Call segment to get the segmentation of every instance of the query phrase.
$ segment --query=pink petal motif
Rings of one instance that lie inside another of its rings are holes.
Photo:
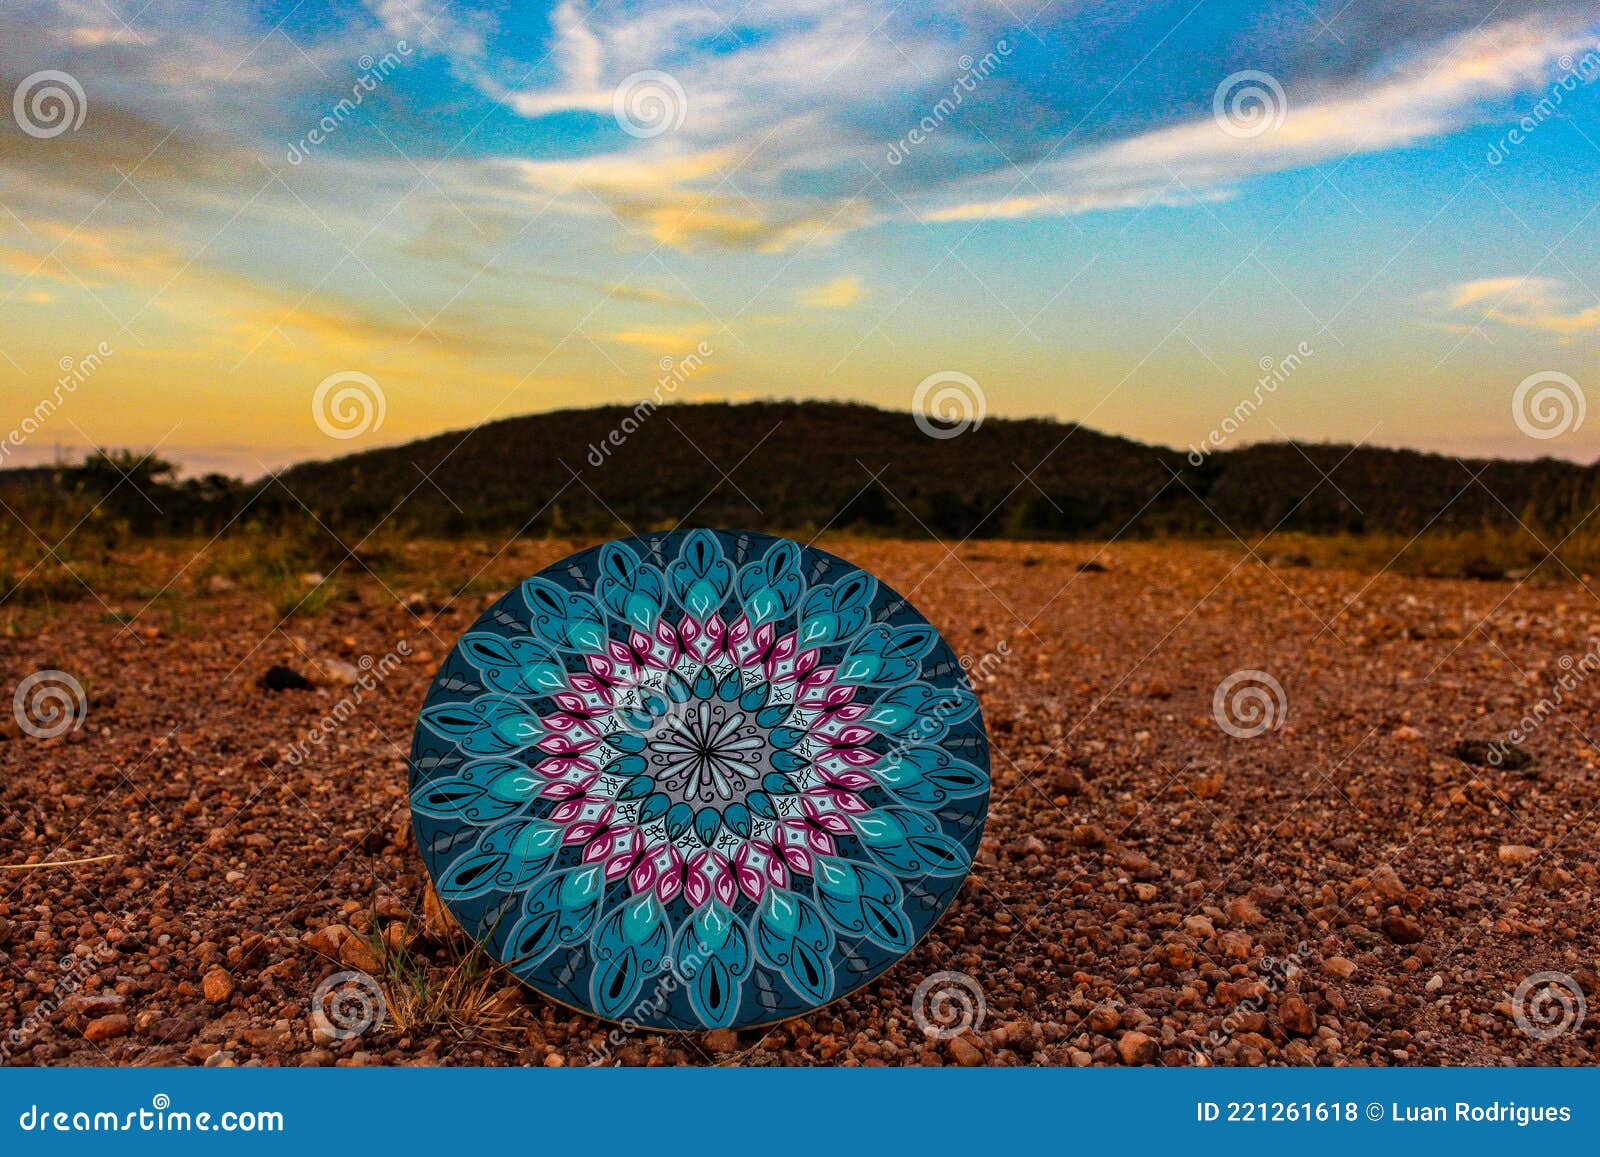
[[[656,889],[657,895],[663,904],[670,903],[683,886],[685,873],[683,857],[675,846],[668,844],[663,846],[665,863],[661,870],[659,882]]]
[[[784,861],[795,871],[809,875],[812,870],[812,859],[804,841],[792,841],[785,839],[780,845],[779,850]]]
[[[584,797],[565,800],[552,811],[550,818],[554,823],[565,824],[577,819],[582,813]]]
[[[554,756],[540,761],[536,766],[537,771],[548,778],[570,778],[573,771],[586,776],[590,772],[598,773],[598,767],[594,762],[580,757]]]
[[[727,858],[711,849],[704,849],[689,860],[685,870],[684,895],[692,907],[701,907],[712,894],[724,905],[732,905],[737,891],[733,870]]]
[[[796,632],[790,632],[775,641],[767,655],[767,662],[769,671],[774,664],[790,658],[798,652],[798,641]]]
[[[629,885],[634,894],[641,894],[649,890],[655,880],[657,873],[656,863],[651,856],[647,855],[640,859],[629,878]]]
[[[870,766],[879,760],[879,754],[869,748],[841,746],[827,748],[812,761],[826,771],[831,771]]]
[[[609,704],[591,697],[569,691],[553,693],[552,700],[566,712],[579,717],[594,718],[605,715],[611,709]]]
[[[755,631],[751,640],[753,651],[750,662],[756,661],[764,657],[773,645],[776,634],[776,626],[771,622],[764,624]]]
[[[598,745],[598,740],[586,740],[575,741],[563,736],[556,736],[552,735],[545,738],[536,745],[539,749],[553,754],[576,755],[591,750]]]
[[[870,709],[868,704],[848,703],[837,707],[825,709],[813,720],[807,730],[812,738],[831,744],[867,742],[874,733],[852,724]],[[852,733],[860,737],[853,739],[845,738]]]
[[[710,885],[700,865],[707,852],[702,852],[690,860],[685,872],[684,889],[685,898],[692,908],[698,908],[703,905],[710,893]]]
[[[765,886],[764,879],[760,872],[749,866],[741,864],[735,866],[740,889],[753,900],[759,902],[764,891]]]
[[[569,844],[586,843],[609,826],[615,811],[614,805],[598,800],[580,797],[564,801],[550,814],[553,822],[570,825],[563,834],[563,842]]]
[[[586,863],[592,863],[611,857],[620,847],[622,854],[616,859],[632,859],[630,832],[625,829],[611,828],[599,834],[585,846],[581,860]],[[612,873],[608,866],[608,875]]]
[[[834,790],[828,792],[834,803],[841,811],[850,814],[864,814],[872,809],[861,797],[851,792]]]
[[[592,718],[605,714],[612,708],[614,700],[607,683],[593,675],[579,672],[568,675],[570,690],[557,693],[551,697],[566,712],[586,718]]]
[[[699,655],[698,645],[703,635],[703,628],[691,615],[685,614],[678,624],[678,635],[686,654],[698,659]]]
[[[714,614],[703,625],[688,615],[677,626],[684,651],[701,664],[709,665],[721,657],[725,643],[726,629],[720,615]]]
[[[813,763],[825,776],[830,785],[846,791],[858,792],[875,785],[877,781],[871,776],[851,768],[838,768],[830,766],[820,759]]]
[[[781,684],[792,683],[818,664],[820,658],[819,650],[798,651],[797,634],[791,633],[779,641],[766,661],[766,674],[771,682]]]
[[[599,778],[599,769],[594,763],[586,759],[557,756],[542,760],[536,766],[537,772],[549,780],[539,794],[550,799],[564,799],[585,793]]]
[[[592,749],[599,744],[599,731],[586,720],[563,710],[543,717],[541,721],[550,733],[537,744],[540,749],[556,755],[577,755]]]
[[[810,677],[802,681],[801,689],[796,701],[807,708],[831,710],[849,703],[856,690],[853,686],[846,684],[831,684],[835,668],[820,668],[813,676],[826,672],[828,680],[819,682],[813,686]]]
[[[612,661],[623,672],[630,672],[637,666],[634,654],[627,645],[615,640],[607,640],[607,652]]]
[[[785,845],[783,852],[784,857],[790,867],[795,871],[807,875],[811,874],[812,868],[812,861],[808,851],[803,845]]]
[[[830,790],[824,788],[806,792],[802,797],[802,804],[811,823],[834,835],[849,835],[852,830],[842,810],[861,811],[869,810],[864,803],[850,793]],[[843,800],[851,800],[855,806],[845,809]]]
[[[783,822],[778,829],[778,834],[782,841],[785,855],[792,865],[795,861],[790,849],[808,849],[819,854],[830,855],[835,852],[835,844],[831,836],[820,828],[803,819],[791,819]],[[808,854],[807,859],[808,866],[799,870],[810,871]]]
[[[590,654],[585,657],[587,666],[594,677],[608,686],[618,685],[622,680],[624,672],[629,668],[617,664],[611,659],[600,655]]]
[[[664,618],[657,621],[655,632],[655,653],[661,656],[662,666],[669,667],[675,664],[681,652],[681,644],[673,625]]]
[[[787,888],[789,876],[785,864],[773,846],[761,841],[752,840],[746,842],[735,856],[735,864],[741,890],[752,899],[759,901],[768,883],[779,888]]]
[[[590,839],[603,826],[598,822],[584,821],[571,825],[564,835],[564,842],[571,843],[581,843]]]
[[[662,619],[656,627],[654,635],[647,635],[635,629],[631,630],[628,645],[639,664],[658,669],[666,669],[676,663],[679,653],[678,639],[671,625]]]
[[[626,875],[639,856],[638,848],[637,829],[624,826],[610,828],[598,835],[584,850],[583,861],[587,864],[606,859],[604,871],[605,879],[609,882]]]
[[[728,631],[727,650],[742,668],[760,664],[771,647],[776,634],[775,626],[770,622],[752,630],[747,617],[741,616]]]

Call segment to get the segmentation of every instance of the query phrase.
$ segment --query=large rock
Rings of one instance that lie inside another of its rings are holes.
[[[84,1029],[84,1036],[88,1041],[99,1043],[126,1036],[130,1030],[130,1021],[126,1014],[116,1013],[92,1019]]]
[[[1133,1030],[1123,1034],[1116,1043],[1116,1053],[1124,1065],[1146,1065],[1153,1064],[1159,1056],[1159,1045],[1155,1040],[1143,1032]]]
[[[207,1002],[213,1004],[223,1004],[228,1002],[234,993],[235,985],[233,978],[225,969],[218,967],[206,972],[202,982],[202,994]]]

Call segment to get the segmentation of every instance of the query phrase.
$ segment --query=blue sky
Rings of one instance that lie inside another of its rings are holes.
[[[970,376],[993,415],[1049,414],[1170,446],[1298,438],[1417,446],[1460,454],[1600,456],[1600,417],[1536,438],[1514,419],[1518,385],[1537,375],[1580,393],[1600,386],[1596,197],[1600,167],[1600,14],[1593,3],[942,3],[446,3],[442,0],[304,0],[228,6],[184,0],[21,0],[0,14],[0,74],[10,115],[0,118],[0,398],[13,427],[95,350],[93,373],[7,457],[12,464],[95,443],[134,446],[242,473],[534,410],[650,397],[668,367],[697,356],[672,398],[831,397],[909,408],[919,382],[941,372]],[[330,438],[311,404],[320,382],[355,373],[383,395],[383,419],[353,437]],[[25,99],[60,73],[81,123],[57,131]],[[1225,422],[1287,357],[1293,368],[1245,421]]]

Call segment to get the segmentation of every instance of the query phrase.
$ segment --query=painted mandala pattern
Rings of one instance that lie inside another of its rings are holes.
[[[459,920],[526,982],[564,1004],[647,1027],[693,1029],[760,1024],[803,1013],[861,986],[906,954],[955,897],[980,839],[989,791],[987,740],[975,697],[957,660],[935,631],[907,602],[863,571],[823,552],[764,535],[696,530],[629,538],[572,556],[523,583],[490,608],[447,658],[421,714],[412,751],[411,795],[416,834],[441,898]]]

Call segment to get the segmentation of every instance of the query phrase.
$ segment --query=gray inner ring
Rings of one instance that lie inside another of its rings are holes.
[[[742,710],[737,703],[695,697],[679,704],[652,729],[647,745],[648,769],[658,789],[675,803],[721,808],[743,801],[769,769],[773,748],[768,731],[755,721],[754,713]]]

